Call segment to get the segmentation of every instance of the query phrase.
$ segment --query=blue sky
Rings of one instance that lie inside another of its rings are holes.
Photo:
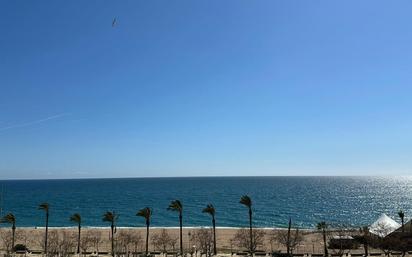
[[[339,175],[412,174],[412,21],[410,1],[198,1],[2,1],[0,7],[0,178],[48,178],[251,175]],[[115,16],[117,21],[115,27],[110,26]]]

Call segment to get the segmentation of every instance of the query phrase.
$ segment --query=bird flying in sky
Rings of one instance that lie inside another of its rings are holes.
[[[112,26],[113,28],[116,24],[116,20],[117,21],[115,17],[112,22]]]

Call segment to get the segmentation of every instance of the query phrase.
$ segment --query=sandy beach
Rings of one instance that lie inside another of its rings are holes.
[[[144,243],[146,232],[146,228],[116,228],[115,237],[119,244],[119,251],[125,252],[128,251],[132,252],[136,251],[140,252],[144,250]],[[110,252],[110,228],[88,228],[86,227],[81,229],[82,238],[82,242],[88,241],[83,251],[90,253],[94,253],[97,251],[96,246],[91,240],[86,240],[97,236],[99,238],[97,247],[99,252]],[[26,245],[32,252],[40,252],[42,247],[45,228],[37,228],[17,228],[16,233],[16,244],[20,243]],[[303,239],[293,252],[297,254],[311,254],[315,253],[319,254],[323,252],[323,244],[321,234],[315,230],[301,230]],[[226,253],[239,252],[244,251],[233,242],[233,239],[240,228],[217,228],[216,233],[218,253]],[[69,228],[49,228],[49,245],[61,245],[63,241],[71,241],[73,250],[76,244],[77,228],[71,227]],[[179,247],[179,228],[150,228],[149,251],[154,252],[162,251],[154,243],[153,237],[160,234],[164,229],[175,244],[167,246],[167,251],[178,251]],[[270,229],[262,229],[265,233],[262,245],[258,247],[258,250],[266,252],[279,251],[286,252],[286,248],[277,241],[273,239],[275,234],[285,229]],[[183,228],[183,247],[186,252],[196,251],[198,247],[194,241],[192,236],[202,229],[200,228]],[[8,228],[1,228],[0,231],[3,235],[11,230]],[[364,251],[360,248],[355,250],[351,250],[352,253],[361,253]],[[2,241],[1,249],[6,250],[3,241]]]

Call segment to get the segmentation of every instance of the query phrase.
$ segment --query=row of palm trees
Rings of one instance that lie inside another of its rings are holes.
[[[179,222],[180,255],[183,255],[183,240],[182,236],[183,224],[183,203],[179,200],[172,200],[167,208],[168,211],[178,212]],[[146,257],[149,253],[149,229],[153,212],[150,207],[146,207],[137,211],[136,216],[144,217],[146,225],[146,236],[145,251]],[[102,221],[110,223],[111,233],[111,251],[113,257],[114,255],[114,237],[118,215],[113,211],[107,211],[103,216]],[[240,198],[240,203],[248,208],[249,220],[250,244],[251,250],[253,246],[252,217],[252,199],[247,195],[245,195]],[[213,204],[208,204],[202,211],[202,212],[210,215],[212,219],[213,235],[213,252],[215,256],[217,252],[216,243],[216,227],[215,214],[216,212]],[[48,242],[49,210],[50,207],[48,203],[43,203],[38,206],[38,210],[43,210],[45,213],[45,230],[44,251],[47,256]],[[75,213],[70,217],[70,221],[76,223],[78,227],[78,232],[77,253],[80,253],[81,232],[82,220],[80,213]],[[16,225],[16,217],[11,213],[9,213],[0,220],[1,223],[8,223],[12,225],[12,245],[14,248],[14,244]]]

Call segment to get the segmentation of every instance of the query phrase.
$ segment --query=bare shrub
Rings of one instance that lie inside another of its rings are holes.
[[[71,232],[67,231],[62,231],[60,235],[58,235],[58,248],[59,256],[62,257],[67,257],[71,255],[75,252],[77,239],[75,234]]]
[[[258,248],[263,246],[264,244],[265,235],[265,231],[258,229],[253,229],[252,232],[252,245],[250,242],[250,231],[247,229],[239,229],[236,233],[233,238],[233,243],[238,247],[249,252],[250,253],[255,253]]]
[[[130,253],[133,248],[133,247],[135,244],[136,237],[135,234],[137,234],[130,231],[121,231],[117,237],[116,241],[117,243],[116,245],[118,249],[116,252],[120,252],[125,254],[130,257]],[[140,240],[137,241],[141,241],[141,237],[140,236]]]
[[[1,229],[0,232],[0,238],[2,245],[2,247],[6,252],[8,254],[10,253],[13,247],[12,244],[12,232],[8,229]]]
[[[140,232],[134,232],[131,234],[133,250],[134,255],[140,250],[142,249],[143,242],[143,238]]]
[[[93,246],[93,239],[94,241],[93,234],[95,234],[91,231],[88,231],[82,235],[80,241],[80,247],[81,253],[83,253],[85,257],[87,252],[91,246]]]
[[[59,250],[59,236],[57,231],[53,230],[52,230],[48,232],[48,253],[47,251],[48,257],[58,256]],[[44,238],[42,238],[41,241],[42,244],[40,245],[44,245]],[[44,252],[44,247],[43,250]]]
[[[99,231],[95,230],[91,230],[87,232],[87,238],[89,238],[91,247],[93,247],[96,253],[99,253],[99,247],[102,242],[103,242],[102,233]]]
[[[28,235],[26,231],[22,230],[23,231],[17,230],[16,231],[16,244],[19,243],[25,245],[27,248],[29,241],[30,237]]]
[[[276,236],[277,236],[277,241],[282,245],[289,249],[291,255],[292,254],[293,256],[293,252],[298,245],[303,242],[303,236],[299,229],[295,229],[294,232],[292,229],[291,231],[285,230],[279,230]]]
[[[207,256],[211,256],[213,252],[213,233],[211,229],[208,229],[202,228],[192,233],[191,240],[191,241],[195,243],[197,249],[201,250],[201,254],[206,254]]]
[[[157,233],[152,235],[151,238],[152,243],[155,249],[161,251],[162,253],[166,253],[168,249],[171,245],[172,238],[169,234],[166,229],[162,229],[161,231]]]

